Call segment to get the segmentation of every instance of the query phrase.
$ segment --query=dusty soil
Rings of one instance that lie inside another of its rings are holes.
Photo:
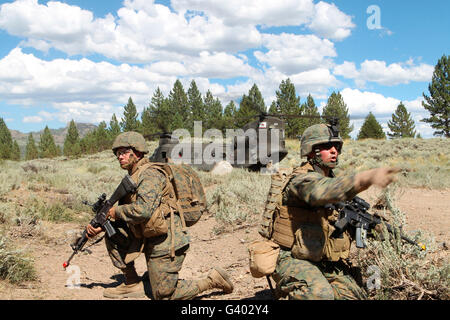
[[[23,248],[33,257],[39,280],[15,286],[4,281],[0,281],[0,299],[87,300],[100,300],[105,299],[102,294],[105,288],[118,285],[123,279],[119,270],[112,266],[103,242],[91,247],[92,254],[82,253],[74,258],[72,265],[78,266],[80,283],[74,287],[77,270],[65,271],[62,265],[72,252],[69,243],[74,231],[80,230],[82,226],[72,223],[55,224],[43,222],[37,235],[12,228],[9,235],[16,242],[16,246]],[[234,283],[235,289],[233,293],[226,295],[219,292],[206,292],[197,299],[212,300],[217,299],[228,300],[253,299],[257,300],[272,299],[266,278],[254,279],[249,272],[247,247],[250,242],[259,238],[256,226],[238,226],[233,232],[215,235],[212,231],[217,222],[212,216],[206,216],[189,230],[192,242],[180,275],[184,279],[201,279],[214,266],[222,267],[229,273]],[[404,189],[397,193],[396,204],[406,215],[407,225],[403,228],[407,231],[422,230],[434,235],[437,243],[442,249],[440,255],[449,256],[447,247],[450,243],[450,190]],[[141,276],[147,271],[143,254],[136,262],[137,271]],[[373,204],[379,190],[367,190],[361,196]],[[144,281],[147,295],[150,291],[147,281]]]

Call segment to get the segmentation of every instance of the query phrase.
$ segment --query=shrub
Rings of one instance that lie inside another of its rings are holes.
[[[16,284],[21,283],[25,281],[36,280],[36,272],[33,266],[33,260],[26,255],[23,250],[14,249],[7,245],[8,241],[3,235],[0,235],[0,278]]]

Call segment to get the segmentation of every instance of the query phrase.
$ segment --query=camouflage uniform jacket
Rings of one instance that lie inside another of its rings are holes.
[[[307,163],[303,163],[302,166],[308,166],[308,171],[304,174],[300,174],[292,178],[285,190],[283,194],[283,204],[289,206],[310,208],[321,207],[329,203],[333,203],[350,200],[357,194],[354,189],[355,175],[350,175],[335,178],[331,170],[330,171],[330,176],[326,177],[322,173],[315,171],[313,167]]]
[[[333,224],[338,220],[338,212],[324,207],[326,204],[349,200],[353,198],[356,194],[354,187],[355,181],[355,176],[351,175],[335,177],[331,171],[329,176],[324,176],[318,167],[316,170],[308,163],[302,164],[302,172],[294,176],[288,184],[283,193],[283,200],[282,205],[295,216],[291,217],[297,222],[292,226],[295,240],[292,249],[292,256],[299,259],[305,259],[313,261],[338,261],[342,259],[347,259],[349,255],[352,235],[347,231],[344,234],[343,238],[333,238],[331,235],[334,230]]]
[[[137,182],[138,187],[135,195],[136,201],[130,201],[131,197],[128,199],[121,200],[116,208],[116,219],[120,219],[124,221],[129,225],[136,225],[144,222],[149,219],[161,203],[162,193],[166,183],[166,179],[163,174],[152,168],[148,168],[141,173]],[[146,245],[154,248],[151,251],[151,257],[163,256],[170,253],[171,245],[171,225],[169,222],[169,232],[164,235],[146,239]],[[174,229],[175,241],[174,240],[175,251],[189,244],[189,238],[187,231],[183,231],[180,217],[175,213]],[[149,162],[146,157],[138,162],[131,175],[141,166]]]

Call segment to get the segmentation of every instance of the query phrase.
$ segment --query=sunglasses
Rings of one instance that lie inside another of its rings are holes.
[[[118,158],[123,155],[130,153],[133,150],[129,149],[125,149],[123,150],[118,150],[116,153],[117,158]]]
[[[329,143],[324,143],[317,146],[318,147],[322,149],[330,150],[330,149],[334,147],[340,154],[342,148],[342,144],[338,142],[327,142]]]

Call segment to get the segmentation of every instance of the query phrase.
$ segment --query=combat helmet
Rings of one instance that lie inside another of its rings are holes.
[[[128,148],[132,148],[137,151],[147,154],[149,151],[144,137],[139,133],[130,131],[131,132],[125,132],[118,135],[114,141],[112,148],[113,153],[115,154],[117,149],[123,147]]]
[[[305,157],[313,151],[314,146],[330,142],[338,142],[342,148],[343,141],[339,134],[337,130],[334,126],[325,124],[317,124],[307,128],[304,132],[301,138],[301,148],[300,153],[301,157]]]

